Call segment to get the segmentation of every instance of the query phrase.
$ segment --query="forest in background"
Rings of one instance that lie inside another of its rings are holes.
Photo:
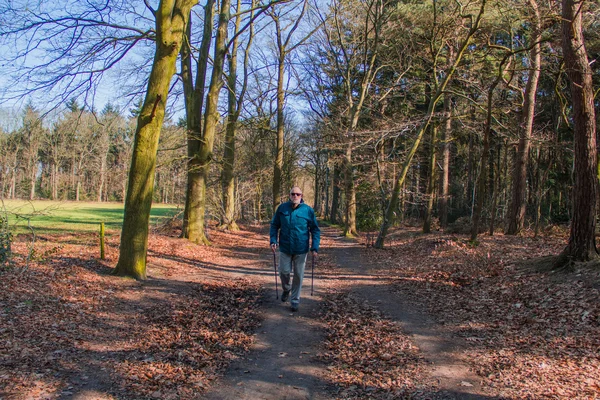
[[[597,180],[585,177],[597,168],[595,134],[600,44],[598,3],[586,1],[395,1],[378,0],[315,2],[232,3],[228,0],[200,4],[190,0],[136,6],[133,2],[70,4],[58,7],[39,4],[37,14],[18,2],[3,5],[3,45],[12,43],[25,49],[3,56],[14,64],[30,55],[47,61],[13,70],[14,88],[3,93],[24,96],[42,90],[54,95],[56,110],[67,104],[53,121],[44,123],[34,105],[26,106],[19,128],[2,133],[1,190],[6,198],[88,199],[125,201],[125,227],[143,229],[151,201],[184,202],[183,237],[205,244],[204,218],[218,220],[221,228],[236,229],[235,220],[265,220],[285,197],[287,189],[302,177],[319,216],[344,226],[346,236],[379,229],[376,247],[382,247],[387,229],[399,220],[421,221],[425,232],[453,224],[470,228],[473,240],[479,232],[502,230],[511,235],[550,224],[573,222],[573,210],[595,209]],[[111,67],[132,54],[145,56],[143,64],[123,61],[133,92],[146,95],[130,118],[109,104],[99,114],[77,104],[76,98],[92,91]],[[165,118],[165,109],[185,111],[177,124]],[[136,43],[154,43],[154,60],[147,45],[141,53],[132,53]],[[145,249],[122,247],[124,252],[138,254]],[[56,53],[65,46],[73,51]],[[122,245],[133,238],[125,234]],[[588,163],[578,169],[577,160]]]
[[[72,100],[51,124],[42,119],[42,112],[29,104],[20,118],[22,126],[14,130],[0,132],[0,192],[3,199],[75,201],[123,202],[126,194],[127,179],[135,129],[137,109],[133,108],[125,116],[109,104],[99,113],[88,112]],[[240,148],[236,179],[239,196],[238,208],[241,219],[245,221],[259,221],[269,218],[265,209],[260,210],[255,207],[261,202],[266,203],[268,188],[264,187],[265,179],[256,179],[260,174],[267,175],[271,172],[268,162],[269,139],[252,136],[251,129],[242,129],[238,137]],[[162,131],[157,159],[156,182],[153,197],[153,202],[179,204],[185,204],[186,174],[185,126],[167,120]],[[218,197],[220,186],[213,189],[215,198],[211,197],[210,218],[218,220],[222,207]],[[299,180],[297,171],[294,177],[286,180]],[[217,160],[215,172],[219,164]]]

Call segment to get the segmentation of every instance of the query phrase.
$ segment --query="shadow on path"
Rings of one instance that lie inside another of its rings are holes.
[[[483,394],[479,377],[469,369],[468,365],[461,355],[462,351],[461,343],[432,319],[425,311],[415,304],[411,304],[391,289],[389,280],[377,272],[376,267],[370,262],[363,259],[361,250],[354,240],[339,237],[334,239],[337,245],[332,253],[338,266],[343,265],[346,271],[364,277],[361,281],[352,283],[346,289],[363,299],[401,327],[402,331],[409,335],[425,357],[433,366],[431,376],[437,381],[439,390],[433,398],[464,399],[482,399],[495,398]]]
[[[224,399],[239,400],[270,399],[333,399],[340,388],[325,378],[327,366],[316,357],[325,336],[324,327],[317,319],[323,300],[319,294],[331,289],[334,285],[350,291],[377,308],[401,326],[402,330],[410,336],[421,350],[425,358],[433,364],[432,377],[437,380],[440,389],[430,393],[422,393],[422,398],[441,399],[493,399],[482,393],[476,375],[470,371],[460,356],[460,350],[456,342],[422,311],[406,303],[388,288],[389,280],[383,276],[379,276],[361,257],[361,250],[355,241],[336,236],[330,227],[321,230],[326,243],[321,252],[331,254],[335,262],[335,267],[326,271],[316,270],[315,275],[315,297],[310,297],[310,267],[308,263],[304,282],[302,303],[298,313],[290,313],[288,305],[275,298],[271,253],[261,255],[263,260],[271,266],[271,272],[260,273],[255,270],[242,268],[238,272],[262,279],[268,294],[264,301],[264,321],[256,336],[256,342],[251,351],[246,357],[231,364],[224,377],[214,385],[204,398],[211,400]],[[214,265],[207,268],[222,268]]]
[[[330,399],[331,385],[323,379],[326,366],[315,357],[324,338],[322,326],[316,321],[320,300],[317,296],[302,299],[300,310],[296,313],[292,313],[289,308],[289,303],[283,303],[270,292],[264,300],[264,320],[260,328],[251,352],[243,359],[232,364],[221,381],[214,385],[212,390],[203,398],[213,400],[272,399]],[[306,296],[307,291],[303,290]]]

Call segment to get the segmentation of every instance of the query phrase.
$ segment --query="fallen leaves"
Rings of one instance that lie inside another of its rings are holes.
[[[144,283],[108,276],[116,260],[118,245],[116,237],[108,237],[106,264],[97,260],[94,236],[55,235],[40,241],[39,258],[23,270],[26,243],[15,241],[16,268],[0,271],[0,396],[13,399],[52,398],[73,394],[81,387],[96,388],[110,398],[192,399],[200,397],[224,368],[248,350],[259,322],[261,288],[251,281],[234,277],[241,270],[252,271],[264,232],[237,234],[214,232],[211,239],[217,245],[203,248],[163,235],[150,235],[149,280]],[[393,244],[383,251],[366,248],[366,259],[379,267],[379,279],[391,279],[396,290],[405,298],[426,308],[442,327],[464,341],[466,358],[479,376],[486,392],[501,398],[559,398],[600,399],[600,271],[583,267],[571,273],[540,273],[525,267],[540,257],[558,253],[564,245],[564,235],[540,238],[496,236],[481,236],[479,246],[472,246],[464,236],[439,234],[422,235],[407,231],[394,234]],[[431,398],[441,394],[429,377],[430,367],[397,324],[385,318],[377,309],[345,292],[327,292],[324,297],[322,321],[326,324],[326,341],[318,358],[326,363],[327,380],[339,389],[332,397],[344,399]],[[319,273],[326,273],[332,262],[324,255],[319,262]],[[297,357],[281,352],[278,357],[299,361]],[[457,386],[467,389],[474,383],[464,380]]]
[[[536,238],[502,236],[481,236],[479,246],[471,246],[465,237],[438,234],[413,236],[401,235],[395,246],[384,252],[387,258],[392,255],[393,263],[386,259],[384,268],[396,278],[395,287],[405,297],[425,306],[448,329],[464,339],[468,349],[467,355],[474,369],[483,379],[483,383],[504,397],[517,398],[562,398],[585,399],[599,398],[600,362],[600,270],[584,267],[570,273],[535,272],[529,264],[546,259],[549,254],[558,254],[564,246],[564,237],[550,237]],[[368,249],[370,259],[378,259],[377,252]]]
[[[338,398],[346,399],[353,398],[359,399],[366,398],[407,398],[422,390],[428,389],[433,385],[427,378],[427,365],[420,355],[418,350],[396,324],[385,318],[374,308],[355,298],[350,294],[341,292],[327,295],[322,317],[327,324],[327,334],[324,351],[318,356],[324,361],[330,364],[327,368],[329,372],[329,380],[341,388],[337,394]]]
[[[259,322],[258,308],[262,294],[259,286],[246,279],[232,278],[216,280],[200,271],[205,265],[226,267],[239,265],[237,258],[227,257],[219,247],[205,248],[199,246],[177,245],[180,241],[164,236],[150,236],[150,248],[161,249],[160,255],[149,257],[149,281],[140,282],[108,276],[110,269],[96,258],[93,235],[76,237],[64,235],[49,238],[43,243],[54,250],[51,258],[30,263],[26,272],[20,269],[19,249],[24,243],[15,242],[16,267],[1,272],[0,285],[0,388],[0,396],[13,399],[38,398],[55,398],[88,386],[106,394],[106,398],[133,399],[141,398],[182,399],[197,398],[224,368],[248,349],[253,340],[253,333]],[[109,238],[107,263],[112,264],[116,261],[116,238]],[[40,254],[51,254],[40,247]],[[60,249],[53,240],[62,243]],[[224,235],[228,244],[232,239]]]

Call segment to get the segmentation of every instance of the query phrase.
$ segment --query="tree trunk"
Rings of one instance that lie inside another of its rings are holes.
[[[492,118],[493,96],[496,87],[500,81],[500,76],[493,83],[488,90],[487,109],[487,115],[484,129],[483,146],[482,151],[480,171],[477,182],[476,196],[475,199],[471,230],[470,240],[474,241],[477,239],[486,192],[487,172],[490,147],[491,124]]]
[[[187,130],[187,149],[188,155],[186,193],[182,232],[181,237],[196,241],[191,238],[198,238],[204,233],[199,224],[203,224],[203,213],[201,222],[199,221],[200,215],[200,194],[201,190],[200,163],[198,156],[202,142],[202,112],[204,100],[208,60],[212,38],[214,9],[214,0],[208,0],[204,8],[204,22],[202,42],[199,52],[195,85],[193,81],[191,71],[191,49],[189,45],[191,38],[191,23],[187,25],[186,34],[187,40],[182,47],[182,76],[185,99]]]
[[[176,69],[177,56],[180,49],[187,18],[190,9],[198,0],[161,0],[155,13],[156,23],[156,42],[155,55],[144,102],[138,118],[132,154],[132,158],[125,201],[123,226],[121,235],[119,259],[113,274],[121,276],[130,276],[136,279],[146,279],[146,261],[148,242],[149,221],[152,199],[158,142],[164,118],[165,109],[170,83]]]
[[[51,199],[56,201],[57,197],[57,189],[58,169],[56,163],[53,162],[50,168],[50,172],[51,176],[50,175],[51,193]]]
[[[472,216],[473,204],[474,206],[473,200],[475,189],[476,164],[475,159],[475,133],[470,131],[468,133],[469,138],[468,149],[467,178],[466,190],[464,193],[464,199],[465,201],[463,205],[469,212],[470,216]],[[475,112],[474,108],[471,109],[472,115],[472,119],[475,120],[474,114]]]
[[[538,6],[536,0],[529,0],[530,6],[534,12],[535,18],[535,24],[531,39],[533,46],[530,53],[530,60],[529,73],[524,97],[524,101],[521,118],[520,133],[518,148],[513,173],[512,198],[510,206],[506,234],[514,235],[519,233],[523,230],[525,217],[526,207],[527,166],[528,162],[531,135],[532,135],[535,112],[536,97],[541,65],[541,39],[542,29]]]
[[[318,216],[322,215],[321,210],[321,195],[320,197],[322,183],[321,182],[322,179],[321,174],[321,168],[320,151],[318,148],[315,152],[315,163],[314,186],[314,199],[313,208]]]
[[[495,229],[497,209],[500,186],[501,178],[501,155],[502,147],[499,142],[496,147],[496,155],[495,168],[492,162],[492,166],[495,170],[493,182],[492,193],[492,200],[490,218],[489,235],[492,236],[494,235]]]
[[[277,96],[277,106],[276,119],[277,126],[275,146],[275,156],[273,182],[273,210],[276,210],[281,201],[283,168],[284,138],[284,109],[283,111],[285,97],[284,88],[284,70],[285,52],[280,49],[280,54],[278,60]],[[277,36],[280,37],[280,32]]]
[[[234,176],[235,154],[235,143],[237,124],[240,113],[240,108],[243,101],[247,84],[248,72],[248,61],[253,35],[253,25],[250,26],[250,38],[245,50],[243,84],[238,98],[236,95],[237,71],[238,33],[240,29],[242,15],[238,12],[236,17],[235,30],[236,36],[231,46],[229,62],[228,89],[228,112],[225,141],[223,169],[221,175],[223,212],[220,227],[231,231],[238,231],[239,229],[235,220],[236,208],[235,183]],[[241,0],[237,0],[237,10],[241,10]],[[249,17],[252,18],[253,14]]]
[[[349,139],[346,145],[346,151],[344,161],[344,177],[345,185],[346,213],[344,235],[348,237],[352,237],[358,234],[356,226],[356,191],[354,177],[354,171],[352,159],[353,140]]]
[[[430,233],[431,231],[432,217],[435,191],[436,163],[437,132],[437,128],[434,123],[431,127],[431,138],[429,160],[429,177],[426,189],[426,200],[427,198],[423,228],[423,233]]]
[[[70,161],[72,162],[70,178],[71,180],[70,184],[71,188],[71,191],[68,196],[68,199],[72,199],[72,193],[75,191],[76,187],[76,166],[75,157]]]
[[[226,43],[227,35],[227,28],[230,17],[230,0],[221,0],[220,11],[213,60],[213,66],[209,88],[207,96],[202,139],[199,150],[196,156],[198,160],[198,187],[197,208],[191,210],[190,221],[189,240],[195,243],[210,244],[205,232],[205,219],[207,186],[210,167],[213,157],[213,152],[217,126],[221,115],[217,107],[220,91],[223,85],[223,80],[222,76],[225,58],[227,51]]]
[[[229,88],[228,101],[228,114],[225,137],[223,166],[221,174],[222,196],[223,212],[221,219],[220,228],[235,231],[239,230],[235,220],[235,189],[234,174],[235,152],[235,138],[237,121],[239,114],[236,108],[236,84],[237,76],[236,72],[237,68],[237,39],[233,45],[231,55],[229,61],[229,67],[228,84]],[[240,1],[238,0],[238,10]],[[239,21],[235,23],[239,26]]]
[[[33,201],[35,199],[36,177],[37,169],[36,167],[36,163],[33,163],[33,165],[31,175],[31,184],[30,189],[29,200]]]
[[[537,161],[535,173],[535,191],[534,202],[535,214],[534,237],[538,236],[541,225],[541,220],[542,200],[544,195],[543,190],[544,183],[546,182],[549,172],[549,168],[545,168],[542,172],[542,165],[545,159],[549,159],[549,157],[544,155],[544,153],[540,145],[537,149]]]
[[[340,165],[336,162],[334,165],[333,179],[332,198],[331,206],[330,211],[330,217],[329,219],[332,224],[337,224],[338,222],[340,198],[341,171]]]
[[[83,167],[84,161],[84,157],[85,157],[83,153],[82,152],[79,156],[79,160],[77,166],[77,173],[75,177],[76,181],[75,182],[75,201],[80,201],[80,197],[81,185]]]
[[[573,214],[568,244],[555,263],[556,269],[574,261],[587,261],[598,257],[595,245],[597,182],[596,173],[597,169],[596,128],[592,74],[587,55],[582,32],[582,16],[584,1],[562,0],[562,33],[564,61],[566,69],[570,82],[573,111],[574,135],[574,175],[573,198]]]
[[[325,218],[326,219],[330,219],[330,188],[331,186],[330,169],[328,161],[326,167],[325,185],[324,189],[323,210],[323,214]]]
[[[258,189],[255,205],[256,211],[255,217],[258,222],[262,222],[262,195],[263,197],[262,183],[260,183],[257,189]]]
[[[106,153],[102,158],[101,162],[100,171],[100,180],[97,195],[97,200],[98,202],[102,202],[103,198],[103,193],[105,184],[106,176],[106,164],[107,162],[106,157]]]
[[[440,173],[440,193],[438,205],[438,210],[440,222],[440,228],[443,229],[447,228],[448,222],[448,203],[449,193],[450,163],[450,155],[452,131],[451,133],[452,124],[451,98],[449,94],[445,94],[444,99],[444,125],[442,143],[442,169]]]
[[[11,199],[15,199],[16,197],[16,169],[15,167],[12,171],[11,181],[10,188],[10,193],[9,198]]]
[[[221,174],[222,194],[223,213],[221,217],[220,228],[232,231],[238,231],[239,229],[235,220],[235,190],[234,173],[235,151],[235,138],[236,122],[232,121],[228,119],[226,129],[223,170]],[[231,112],[228,116],[232,117]]]

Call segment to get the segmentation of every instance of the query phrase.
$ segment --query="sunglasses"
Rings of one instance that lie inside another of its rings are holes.
[[[290,193],[290,196],[302,196],[302,193]]]

